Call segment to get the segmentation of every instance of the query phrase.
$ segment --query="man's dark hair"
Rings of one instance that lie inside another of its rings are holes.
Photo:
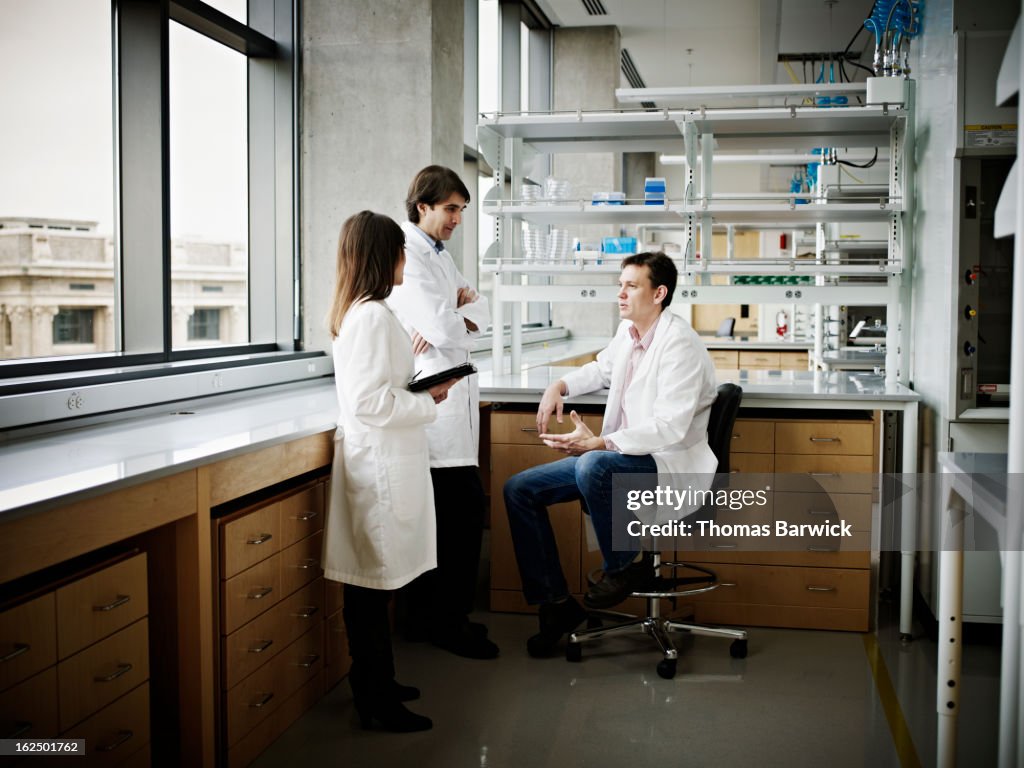
[[[447,167],[436,165],[432,165],[424,168],[417,173],[410,185],[406,202],[408,218],[413,223],[419,223],[419,212],[416,206],[421,203],[432,206],[448,199],[455,192],[465,198],[466,202],[470,202],[470,194],[465,185],[456,173]]]
[[[627,256],[621,263],[622,268],[632,265],[648,267],[650,277],[652,285],[655,289],[663,284],[667,289],[667,293],[662,303],[662,309],[667,308],[670,304],[677,284],[678,272],[674,261],[663,252],[645,252]]]

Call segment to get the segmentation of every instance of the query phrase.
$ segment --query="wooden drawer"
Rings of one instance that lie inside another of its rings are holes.
[[[687,598],[692,601],[753,603],[757,604],[836,608],[864,608],[867,604],[869,594],[870,572],[866,570],[732,564],[717,564],[714,569],[722,586],[714,591]]]
[[[775,423],[771,421],[745,420],[737,420],[734,425],[730,450],[730,456],[735,452],[742,452],[770,454],[774,453],[775,435]]]
[[[244,680],[226,694],[226,728],[228,745],[233,745],[281,706],[291,693],[301,688],[303,684],[319,673],[323,665],[323,623],[315,628],[283,650],[272,661]]]
[[[221,610],[222,614],[221,629],[223,634],[229,634],[273,606],[282,596],[280,562],[279,556],[274,556],[233,577],[222,584]]]
[[[149,750],[150,734],[150,707],[149,684],[145,682],[80,724],[61,734],[61,738],[84,738],[86,743],[86,757],[69,758],[59,761],[60,765],[83,766],[112,766],[135,762],[141,749]]]
[[[323,529],[324,523],[324,483],[319,483],[312,487],[298,492],[280,502],[281,528],[281,548],[287,547]]]
[[[818,522],[833,522],[838,519],[849,523],[852,529],[858,531],[871,531],[872,505],[870,495],[858,493],[796,493],[783,491],[774,494],[774,511],[775,519],[783,519],[792,524],[814,524]]]
[[[281,595],[289,595],[304,585],[322,575],[321,560],[323,533],[319,532],[283,550],[279,555],[281,572]]]
[[[491,413],[491,444],[517,444],[541,447],[551,455],[548,461],[564,457],[543,445],[539,440],[536,424],[536,411],[526,413],[497,410]],[[563,424],[558,424],[553,415],[549,422],[548,429],[553,433],[571,432],[573,427],[569,414],[573,407],[567,403],[563,416]],[[595,434],[600,434],[602,417],[596,414],[582,414],[583,420]]]
[[[268,717],[261,727],[253,730],[228,750],[227,764],[228,768],[246,768],[282,734],[291,724],[316,703],[323,693],[322,674],[307,682],[284,703],[272,716]]]
[[[224,524],[221,528],[221,578],[229,578],[277,553],[281,546],[281,511],[279,502],[255,510]]]
[[[808,368],[809,360],[807,352],[802,352],[791,351],[789,352],[780,352],[780,361],[779,366],[781,370],[805,370]]]
[[[60,728],[65,730],[92,714],[149,678],[148,619],[144,618],[110,637],[61,662],[58,666],[58,683],[60,702]]]
[[[59,733],[57,673],[56,667],[51,667],[0,694],[0,739],[27,738],[52,738]]]
[[[7,689],[57,662],[57,640],[55,598],[54,593],[49,593],[0,613],[0,690]]]
[[[223,639],[223,686],[228,690],[266,663],[296,639],[304,634],[323,619],[323,580],[318,580],[279,602],[269,610]]]
[[[714,368],[722,370],[735,370],[739,368],[739,353],[735,350],[709,350],[709,354],[712,360]]]
[[[769,453],[754,453],[730,452],[730,472],[735,473],[771,473],[775,471],[775,458],[773,454]]]
[[[148,614],[147,558],[143,553],[66,585],[55,591],[58,621],[58,649],[60,658],[66,658],[102,638],[108,636]]]
[[[878,483],[879,478],[875,471],[873,456],[823,456],[779,454],[775,456],[775,491],[843,493],[854,493],[871,494]]]
[[[514,553],[502,489],[505,479],[522,470],[562,458],[559,454],[542,445],[492,445],[493,473],[491,503],[491,588],[513,590],[520,589],[521,583]],[[581,525],[582,512],[578,501],[550,506],[549,515],[555,535],[560,558],[570,593],[579,592]]]
[[[780,353],[769,351],[739,351],[739,367],[742,369],[778,369],[780,364]]]
[[[775,449],[778,453],[828,455],[861,455],[872,456],[874,447],[874,424],[870,422],[816,422],[780,421],[776,423],[775,440]]]

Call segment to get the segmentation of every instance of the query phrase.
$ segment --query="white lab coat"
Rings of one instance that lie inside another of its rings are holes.
[[[586,394],[603,388],[609,389],[602,436],[610,438],[623,454],[653,456],[660,474],[683,473],[696,490],[709,488],[718,463],[706,439],[711,406],[717,395],[714,367],[706,348],[688,322],[670,311],[663,311],[651,344],[634,373],[629,388],[623,393],[622,388],[633,343],[629,330],[632,321],[622,321],[610,345],[599,353],[596,360],[562,377],[568,388],[569,396]],[[628,427],[616,426],[620,404],[624,401]],[[673,518],[694,511],[688,507]]]
[[[457,307],[457,292],[461,287],[473,288],[459,272],[447,250],[436,252],[413,223],[405,221],[402,225],[406,240],[406,261],[403,284],[395,287],[387,301],[409,332],[417,331],[433,347],[415,358],[415,368],[424,376],[469,361],[473,343],[490,324],[489,301],[482,295],[474,302]],[[449,390],[447,399],[438,406],[438,419],[427,428],[431,467],[477,466],[479,441],[479,389],[476,376],[468,376]],[[471,333],[464,324],[467,319],[479,329]]]
[[[382,301],[359,302],[348,311],[333,345],[336,386],[339,404],[339,426],[336,432],[331,490],[324,542],[324,572],[328,579],[380,590],[394,590],[436,566],[436,529],[432,486],[427,460],[426,424],[434,420],[437,408],[428,392],[412,393],[406,386],[413,373],[412,341],[390,308]]]

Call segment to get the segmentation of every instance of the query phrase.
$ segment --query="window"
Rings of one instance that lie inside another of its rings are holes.
[[[4,103],[0,131],[0,284],[13,332],[24,341],[15,352],[21,359],[80,353],[69,345],[79,337],[64,337],[76,325],[58,326],[55,321],[53,337],[33,331],[38,313],[70,299],[70,291],[81,290],[74,277],[95,278],[94,289],[113,310],[115,290],[114,233],[114,151],[111,18],[109,0],[0,0],[0,89]],[[116,349],[112,335],[109,344],[101,342],[96,351],[112,352]],[[93,343],[90,322],[88,343]]]
[[[199,308],[194,310],[188,321],[188,341],[220,341],[220,326],[221,310],[216,308]]]
[[[61,386],[88,386],[96,370],[115,369],[114,377],[159,379],[159,399],[175,399],[177,374],[192,371],[191,359],[217,357],[216,365],[242,365],[265,352],[272,367],[264,383],[323,374],[323,369],[291,365],[286,358],[319,354],[299,352],[295,163],[295,0],[0,0],[0,92],[5,96],[0,133],[0,290],[4,303],[4,342],[0,347],[0,395],[29,393],[45,399],[40,383],[60,378]],[[24,423],[4,412],[0,428]],[[218,308],[209,308],[209,286],[216,286]]]
[[[53,319],[53,328],[52,339],[54,345],[67,344],[94,344],[94,322],[95,310],[91,308],[60,308]]]
[[[172,313],[172,336],[174,348],[186,346],[184,328],[175,327],[194,302],[197,283],[213,271],[233,284],[231,292],[238,317],[246,319],[248,264],[247,83],[246,56],[172,21],[170,28],[170,168],[172,260],[172,307],[186,311]],[[230,335],[193,335],[192,322],[199,310],[190,318],[186,340],[202,339],[232,345],[248,344],[249,338],[246,322],[233,323]]]

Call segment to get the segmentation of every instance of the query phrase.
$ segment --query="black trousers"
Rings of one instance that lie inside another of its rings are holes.
[[[392,595],[392,591],[365,588],[345,583],[343,589],[343,613],[352,665],[349,680],[356,698],[372,699],[386,689],[386,684],[395,678],[390,619],[388,608]]]
[[[431,468],[436,515],[438,568],[420,576],[405,588],[407,622],[432,634],[443,634],[457,629],[465,623],[474,606],[479,568],[485,510],[485,500],[478,469],[474,466]],[[412,629],[407,623],[407,631]]]

